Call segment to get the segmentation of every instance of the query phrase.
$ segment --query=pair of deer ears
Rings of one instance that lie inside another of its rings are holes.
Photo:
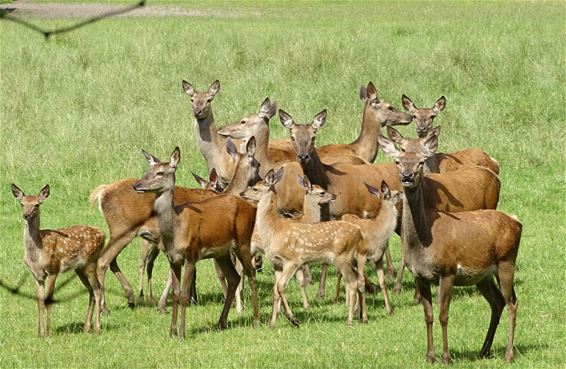
[[[17,185],[13,184],[11,186],[11,190],[14,197],[15,197],[20,203],[25,195],[25,194]],[[38,198],[39,203],[43,202],[43,201],[49,197],[50,193],[50,188],[48,184],[46,184],[40,191]]]
[[[389,187],[385,181],[381,181],[381,191],[374,187],[366,183],[365,184],[367,188],[370,193],[378,198],[380,198],[383,193],[383,199],[389,199],[391,196],[391,192]]]
[[[374,84],[370,81],[367,86],[367,87],[362,85],[360,88],[359,95],[360,99],[365,102],[369,100],[378,99],[379,101],[379,98],[377,90]]]
[[[284,167],[280,167],[276,172],[272,169],[269,170],[264,179],[264,183],[271,188],[273,188],[277,182],[278,183],[280,181],[283,175],[284,171]]]
[[[416,110],[418,109],[410,98],[403,94],[402,97],[402,105],[404,109],[412,113]],[[432,108],[431,108],[436,115],[446,107],[446,98],[442,95],[436,102]]]
[[[220,88],[220,82],[216,79],[211,85],[208,90],[208,94],[211,98],[212,99],[219,92]],[[192,97],[197,93],[196,91],[191,84],[185,80],[182,80],[182,87],[186,94]]]
[[[422,156],[426,159],[430,157],[436,153],[438,146],[438,134],[429,134],[420,140],[421,144]],[[378,142],[384,153],[396,159],[401,155],[401,151],[395,146],[394,142],[388,139],[381,134],[378,134]],[[400,133],[399,136],[403,139]],[[388,131],[389,134],[389,128]]]
[[[387,129],[387,133],[389,137],[393,142],[397,144],[402,145],[408,140],[404,138],[399,131],[394,128],[388,125]],[[441,126],[436,126],[428,132],[426,136],[421,139],[423,141],[427,139],[427,137],[430,137],[434,135],[438,137],[439,137],[441,129]]]
[[[235,160],[237,159],[240,153],[236,146],[230,137],[227,137],[226,142],[226,149],[228,154]],[[253,136],[247,141],[246,146],[246,152],[248,156],[249,157],[253,157],[255,156],[256,148],[256,140],[254,136]]]
[[[173,151],[171,155],[169,163],[168,163],[171,168],[176,169],[181,158],[180,150],[177,146]],[[142,151],[150,166],[156,165],[162,163],[162,161],[155,156],[149,153],[142,149]]]
[[[315,115],[311,124],[315,131],[321,128],[325,123],[327,115],[327,110],[325,109]],[[280,120],[283,126],[288,129],[292,129],[295,124],[293,119],[290,114],[279,108],[279,114]]]

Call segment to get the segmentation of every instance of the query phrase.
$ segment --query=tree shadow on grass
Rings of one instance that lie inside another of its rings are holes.
[[[480,350],[482,342],[478,342],[478,346],[477,350],[459,350],[455,347],[451,347],[451,355],[454,361],[459,362],[481,362],[484,360],[499,360],[503,365],[506,349],[506,345],[493,345],[491,351],[491,355],[486,358],[479,358],[478,354]],[[525,344],[520,344],[518,345],[514,345],[514,360],[515,360],[527,353],[533,351],[539,351],[542,349],[548,349],[551,347],[546,344],[539,345]]]

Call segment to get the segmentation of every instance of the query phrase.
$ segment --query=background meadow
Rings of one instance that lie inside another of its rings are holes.
[[[53,317],[54,337],[43,339],[36,338],[36,311],[34,280],[23,264],[21,211],[10,191],[10,183],[16,183],[27,193],[37,193],[46,182],[51,185],[51,196],[42,206],[42,228],[56,228],[76,223],[93,224],[107,230],[102,214],[87,202],[89,194],[98,185],[143,175],[147,164],[141,153],[142,148],[165,160],[177,144],[183,153],[177,183],[195,187],[190,171],[206,176],[206,165],[196,146],[191,107],[181,88],[181,79],[189,80],[197,90],[204,90],[217,78],[222,86],[212,106],[219,127],[257,111],[265,96],[275,100],[300,123],[308,123],[321,109],[328,109],[327,125],[319,132],[318,144],[353,141],[359,133],[362,109],[358,94],[359,86],[373,80],[381,97],[400,107],[401,93],[410,96],[417,106],[431,106],[443,94],[448,106],[435,120],[442,125],[440,149],[445,152],[478,145],[500,162],[502,185],[499,209],[519,216],[524,226],[516,276],[516,290],[519,301],[514,368],[565,368],[566,357],[564,265],[565,259],[565,55],[564,23],[566,8],[563,2],[252,2],[149,1],[147,5],[167,5],[197,12],[191,17],[115,17],[45,40],[42,35],[13,22],[0,22],[0,280],[12,288],[23,282],[18,295],[0,288],[0,367],[100,367],[312,368],[329,367],[354,368],[425,368],[426,335],[422,307],[413,305],[409,273],[402,293],[391,295],[395,316],[386,316],[380,292],[368,298],[370,324],[345,328],[345,306],[330,303],[335,280],[329,277],[326,299],[314,300],[316,288],[311,286],[312,309],[303,311],[295,281],[289,287],[291,305],[303,325],[296,330],[281,316],[276,330],[251,328],[251,306],[240,316],[232,310],[227,332],[213,330],[222,306],[221,292],[210,261],[200,262],[198,287],[201,304],[188,310],[188,339],[183,342],[168,338],[170,315],[159,315],[151,303],[142,302],[133,310],[129,309],[114,275],[107,273],[107,301],[112,312],[104,318],[100,337],[81,333],[88,295],[81,284],[70,274],[59,276],[59,283],[74,278],[57,291]],[[451,307],[449,334],[454,368],[502,367],[507,331],[507,315],[504,311],[493,348],[495,358],[480,361],[476,359],[488,326],[489,306],[474,289],[457,289]],[[139,244],[136,239],[117,259],[132,285],[136,288]],[[270,263],[259,277],[263,323],[270,318],[273,273]],[[168,271],[164,256],[158,257],[154,274],[157,291],[163,286]],[[50,30],[78,22],[72,19],[36,19],[31,21]],[[287,137],[277,118],[271,121],[272,137]],[[436,351],[441,352],[440,324],[435,322]],[[398,237],[391,244],[396,265],[400,257]],[[414,127],[401,127],[403,134],[414,135]],[[380,153],[377,162],[390,160]]]

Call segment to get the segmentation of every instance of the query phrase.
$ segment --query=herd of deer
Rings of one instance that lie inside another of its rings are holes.
[[[495,210],[499,199],[500,185],[498,163],[477,147],[446,154],[437,153],[440,127],[433,127],[433,120],[447,103],[443,96],[431,108],[418,108],[403,94],[402,104],[408,114],[380,99],[373,83],[361,87],[360,97],[364,105],[361,134],[353,143],[315,146],[316,133],[325,125],[327,113],[323,110],[308,124],[297,124],[291,115],[279,109],[280,122],[290,131],[290,140],[269,140],[269,121],[277,112],[277,105],[266,98],[257,112],[219,130],[215,124],[211,103],[221,87],[216,80],[205,93],[196,91],[190,83],[183,81],[181,85],[192,103],[198,146],[208,165],[210,181],[198,178],[204,189],[190,189],[176,185],[175,174],[181,158],[180,149],[176,147],[167,163],[144,151],[149,167],[143,178],[123,180],[96,188],[90,197],[92,202],[97,201],[108,225],[110,238],[106,246],[104,233],[96,228],[80,225],[54,230],[39,230],[39,206],[49,195],[49,186],[45,186],[37,196],[26,195],[14,184],[11,191],[23,207],[25,262],[37,281],[38,335],[51,334],[50,317],[55,280],[59,272],[74,269],[90,293],[84,330],[89,331],[95,313],[94,332],[99,333],[101,311],[105,310],[104,289],[105,273],[109,267],[123,286],[129,305],[134,305],[134,291],[116,263],[119,253],[137,236],[142,237],[142,256],[140,260],[140,296],[143,296],[143,274],[147,263],[148,279],[147,298],[152,299],[152,267],[160,249],[167,255],[171,270],[169,281],[158,305],[164,311],[169,292],[172,287],[172,314],[170,334],[184,339],[186,308],[195,292],[196,262],[205,258],[213,258],[226,296],[218,327],[226,329],[228,313],[235,298],[237,309],[241,309],[240,291],[243,272],[249,278],[254,326],[260,321],[254,260],[254,255],[265,255],[275,266],[271,327],[275,325],[281,307],[290,322],[299,325],[287,301],[285,289],[290,277],[297,276],[305,309],[309,306],[305,287],[310,277],[308,263],[323,264],[318,295],[323,297],[327,264],[333,264],[345,283],[348,325],[358,313],[362,322],[367,322],[365,265],[368,261],[376,271],[387,314],[393,313],[386,289],[383,261],[385,255],[389,266],[388,241],[394,231],[401,236],[403,259],[395,289],[399,289],[405,264],[414,276],[417,300],[423,303],[427,333],[427,360],[434,363],[432,298],[430,284],[437,284],[443,340],[442,363],[451,362],[447,340],[448,313],[453,286],[475,285],[491,306],[491,319],[480,357],[488,356],[504,305],[509,311],[509,332],[505,360],[512,360],[517,301],[513,286],[514,273],[522,226],[516,218]],[[415,123],[418,138],[405,138],[391,126]],[[379,147],[396,162],[374,164]],[[181,322],[177,324],[179,305],[181,309]],[[389,138],[381,134],[384,127]]]

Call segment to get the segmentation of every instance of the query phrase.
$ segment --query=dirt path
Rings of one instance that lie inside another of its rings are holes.
[[[48,3],[37,3],[31,0],[17,0],[7,4],[0,4],[0,9],[8,12],[11,16],[15,16],[20,18],[29,17],[49,19],[66,18],[90,18],[99,17],[109,13],[118,13],[132,7],[137,4],[140,0],[130,0],[131,5],[91,4],[70,4]],[[224,12],[220,12],[216,10],[206,11],[190,9],[189,7],[184,7],[173,5],[168,6],[164,5],[145,5],[113,16],[124,17],[173,16],[183,16],[192,17],[207,16],[238,17],[242,15],[238,13],[232,12],[228,9]]]

